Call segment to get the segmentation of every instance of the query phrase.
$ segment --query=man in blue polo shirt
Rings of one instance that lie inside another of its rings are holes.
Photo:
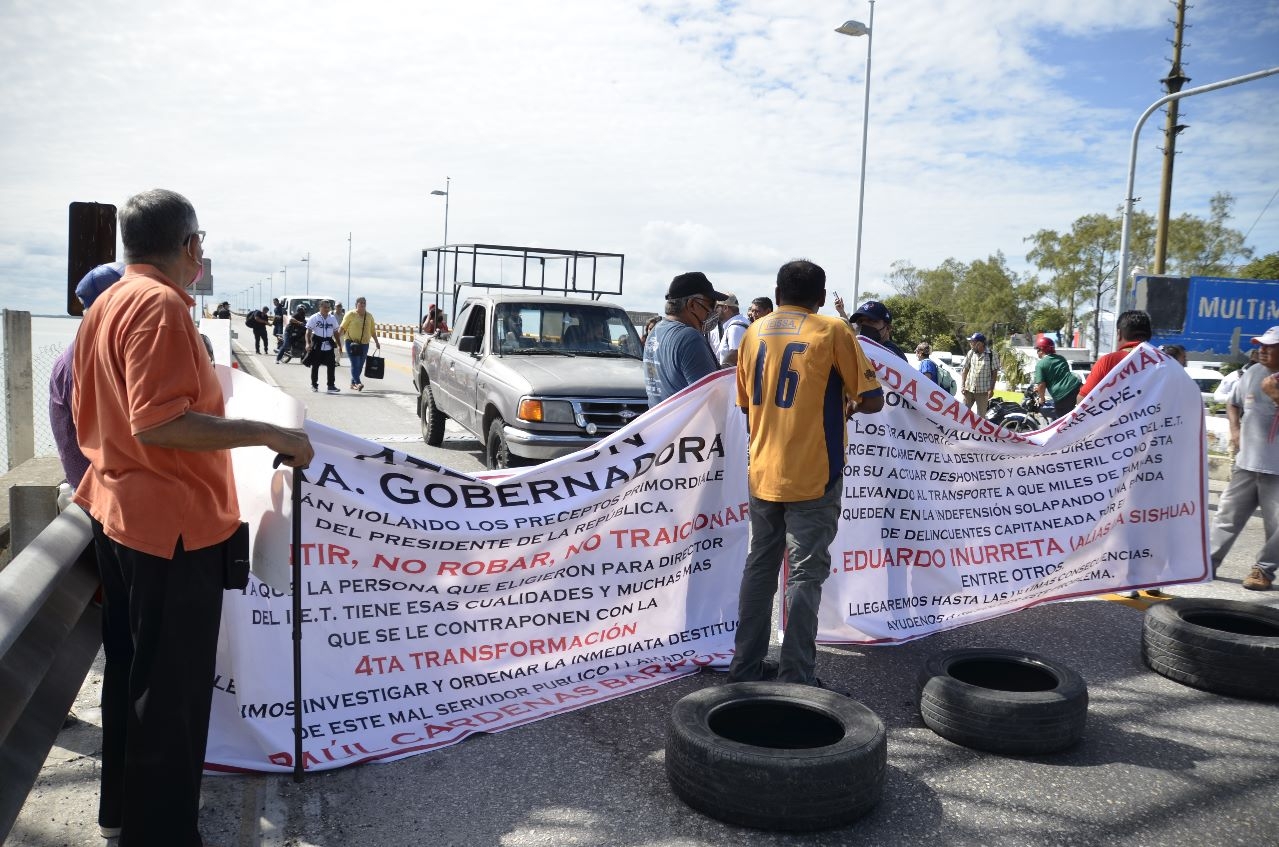
[[[727,296],[716,291],[702,272],[690,272],[675,276],[665,296],[665,319],[659,322],[648,336],[644,348],[643,357],[646,388],[650,408],[719,368],[719,363],[700,327],[715,308],[715,304]]]

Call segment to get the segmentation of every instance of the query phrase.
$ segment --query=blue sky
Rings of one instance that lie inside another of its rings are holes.
[[[776,266],[799,255],[825,265],[833,287],[850,296],[854,254],[866,40],[833,32],[846,19],[868,20],[868,4],[764,0],[729,3],[585,1],[274,4],[63,0],[53,5],[5,0],[0,15],[0,288],[6,307],[58,313],[66,274],[66,208],[73,199],[119,203],[138,190],[161,185],[187,194],[199,210],[220,296],[301,290],[310,252],[310,289],[346,296],[347,232],[352,232],[352,296],[365,293],[379,318],[410,320],[416,312],[420,250],[442,241],[444,198],[429,195],[451,177],[449,240],[567,247],[627,254],[626,306],[656,311],[671,275],[695,268],[743,298],[771,292]],[[1082,214],[1114,210],[1122,202],[1132,126],[1167,74],[1174,7],[1164,0],[966,0],[881,0],[876,5],[862,271],[862,288],[879,291],[894,260],[930,266],[950,257],[968,261],[1002,250],[1015,270],[1026,271],[1024,238],[1043,228],[1062,230]],[[1184,101],[1172,212],[1204,215],[1215,190],[1236,196],[1235,223],[1259,254],[1279,250],[1279,199],[1262,212],[1279,187],[1279,76]],[[1279,64],[1279,0],[1200,0],[1190,9],[1186,69],[1194,86]],[[1141,137],[1136,193],[1145,212],[1157,204],[1162,116],[1156,115]]]

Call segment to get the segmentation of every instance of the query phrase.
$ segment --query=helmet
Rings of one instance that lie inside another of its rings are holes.
[[[1048,353],[1055,353],[1055,344],[1052,339],[1046,336],[1042,336],[1036,340],[1034,345],[1035,349]]]

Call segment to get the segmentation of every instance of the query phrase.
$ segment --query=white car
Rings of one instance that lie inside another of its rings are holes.
[[[1188,366],[1185,370],[1187,375],[1198,385],[1205,404],[1215,401],[1215,394],[1224,380],[1218,371],[1207,368]]]

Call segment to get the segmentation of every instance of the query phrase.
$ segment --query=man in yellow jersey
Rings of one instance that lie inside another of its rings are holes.
[[[829,547],[835,536],[840,512],[847,420],[854,413],[871,414],[882,410],[885,396],[872,367],[846,321],[816,314],[826,300],[825,271],[811,262],[796,259],[779,269],[775,294],[779,308],[750,325],[741,344],[737,367],[737,403],[747,416],[750,461],[749,468],[751,542],[739,593],[739,620],[729,678],[731,682],[758,680],[766,676],[764,661],[768,648],[773,601],[784,550],[789,556],[789,574],[786,582],[784,639],[776,676],[779,681],[819,686],[815,673],[817,621],[823,583],[830,572]]]

